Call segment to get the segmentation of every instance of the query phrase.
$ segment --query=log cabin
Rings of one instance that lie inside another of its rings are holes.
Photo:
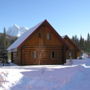
[[[66,61],[65,51],[67,50],[67,46],[62,38],[56,31],[49,23],[47,20],[45,20],[35,26],[31,28],[31,29],[26,32],[20,37],[10,46],[9,46],[7,50],[10,52],[11,52],[11,61],[16,64],[21,65],[47,65],[60,64],[64,64]]]
[[[80,56],[81,51],[75,43],[66,35],[63,37],[64,41],[68,47],[68,50],[66,52],[66,59],[71,59],[69,58],[75,59]]]

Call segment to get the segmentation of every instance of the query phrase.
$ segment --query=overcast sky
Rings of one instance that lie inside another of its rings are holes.
[[[77,36],[83,35],[81,36],[86,37],[87,33],[90,32],[90,0],[0,0],[0,33],[1,31],[2,33],[4,25],[7,28],[13,25],[14,24],[18,24],[16,25],[22,26],[29,27],[29,28],[44,20],[45,19],[47,19],[50,23],[57,31],[61,36],[65,35],[66,34],[70,36],[71,37],[73,35],[79,35]]]

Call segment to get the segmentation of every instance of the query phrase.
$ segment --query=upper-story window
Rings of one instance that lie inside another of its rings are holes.
[[[41,38],[41,33],[38,33],[38,37]]]
[[[47,33],[47,40],[51,40],[51,34],[49,33]]]

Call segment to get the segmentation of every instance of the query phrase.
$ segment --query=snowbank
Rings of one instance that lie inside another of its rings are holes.
[[[19,72],[17,71],[19,70],[13,69],[0,69],[0,90],[9,90],[12,86],[16,85],[21,78],[22,78],[22,74]]]
[[[90,60],[88,59],[84,59],[86,60],[73,60],[73,65],[48,65],[32,66],[11,66],[1,67],[0,72],[0,90],[89,90],[90,88],[90,67],[88,63],[90,63]]]

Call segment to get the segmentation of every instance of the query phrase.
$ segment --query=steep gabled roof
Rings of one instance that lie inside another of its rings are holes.
[[[23,43],[25,39],[26,40],[38,27],[39,29],[39,27],[45,20],[42,22],[41,22],[35,26],[30,29],[22,35],[9,47],[8,48],[7,50],[9,51],[10,50],[18,48],[22,43],[22,41]]]
[[[68,45],[66,41],[68,38],[69,43],[70,43],[79,51],[80,51],[79,47],[66,35],[64,36],[63,37],[63,38],[66,44]]]
[[[18,48],[26,39],[38,29],[42,24],[46,22],[54,31],[60,40],[65,44],[64,40],[62,38],[55,30],[48,22],[49,21],[45,20],[43,21],[30,29],[26,32],[20,37],[9,47],[8,48],[7,50],[10,51]]]

